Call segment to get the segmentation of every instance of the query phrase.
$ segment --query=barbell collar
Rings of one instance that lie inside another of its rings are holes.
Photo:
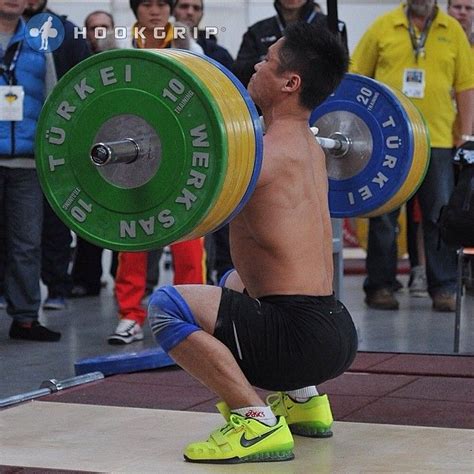
[[[133,163],[138,157],[140,152],[140,148],[135,140],[131,138],[126,138],[122,140],[110,142],[100,142],[93,145],[90,152],[90,157],[94,165],[98,167],[120,163]]]
[[[316,136],[316,139],[322,148],[329,150],[331,154],[337,157],[341,157],[347,154],[349,150],[351,145],[351,141],[349,138],[338,132],[334,132],[329,138]],[[311,128],[313,132],[313,127],[311,127]]]

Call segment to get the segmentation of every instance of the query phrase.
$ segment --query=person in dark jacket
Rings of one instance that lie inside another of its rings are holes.
[[[48,202],[44,198],[44,215],[42,239],[42,262],[41,277],[48,290],[48,296],[43,305],[43,309],[52,310],[61,310],[66,308],[66,298],[72,287],[71,277],[68,273],[68,269],[71,259],[71,245],[72,241],[71,232],[55,214]],[[76,25],[63,16],[54,13],[47,9],[47,0],[27,0],[28,5],[23,15],[26,20],[39,13],[48,12],[56,15],[61,19],[65,32],[64,40],[60,47],[53,52],[54,62],[58,80],[69,70],[91,54],[86,40],[82,37],[74,38],[74,29]]]
[[[277,14],[273,17],[262,20],[249,27],[243,38],[238,54],[237,58],[233,66],[233,71],[246,87],[254,71],[255,64],[261,61],[266,55],[269,47],[273,44],[281,37],[286,26],[297,21],[302,21],[326,28],[328,28],[328,21],[327,16],[321,13],[319,5],[311,0],[275,0],[274,4]],[[345,23],[339,20],[338,25],[340,38],[347,50],[347,33]]]

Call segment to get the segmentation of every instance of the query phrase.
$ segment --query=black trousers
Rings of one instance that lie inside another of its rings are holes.
[[[48,203],[44,198],[44,216],[42,236],[42,248],[41,279],[48,289],[48,297],[52,298],[61,297],[66,297],[70,292],[72,285],[72,279],[68,271],[72,256],[71,247],[72,239],[71,232],[56,215]]]

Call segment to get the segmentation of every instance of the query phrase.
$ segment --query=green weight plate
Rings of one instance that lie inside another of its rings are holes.
[[[227,165],[227,138],[221,113],[208,89],[185,65],[172,61],[159,51],[139,50],[115,50],[91,57],[68,72],[57,85],[45,104],[38,124],[36,142],[37,169],[44,192],[52,207],[66,225],[82,237],[98,245],[115,250],[134,251],[162,247],[192,232],[212,209],[224,182]],[[113,164],[98,168],[90,160],[90,148],[96,143],[122,140],[126,138],[133,138],[141,149],[136,162]]]

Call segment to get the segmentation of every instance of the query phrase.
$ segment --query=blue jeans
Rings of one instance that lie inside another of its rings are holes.
[[[5,295],[7,303],[7,313],[15,320],[21,322],[29,322],[37,320],[41,301],[40,288],[41,242],[41,234],[43,214],[43,196],[35,169],[12,169],[0,166],[0,207],[3,207],[5,219],[1,225],[5,225],[6,255],[5,282]]]
[[[434,148],[431,152],[431,159],[426,177],[417,192],[422,214],[422,221],[428,290],[431,296],[441,292],[454,293],[456,288],[457,262],[456,250],[447,246],[440,238],[437,223],[441,207],[447,203],[454,188],[454,174],[451,149]],[[383,288],[392,288],[396,278],[397,260],[397,246],[396,242],[397,226],[397,220],[400,208],[390,213],[370,219],[368,244],[366,264],[367,277],[364,283],[364,291],[369,292]]]

